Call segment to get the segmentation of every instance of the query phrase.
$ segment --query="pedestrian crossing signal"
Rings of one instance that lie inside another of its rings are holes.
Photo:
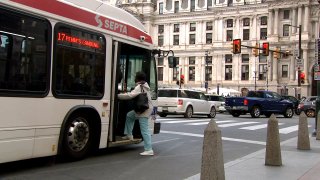
[[[259,56],[259,45],[257,42],[256,45],[253,49],[253,54],[255,57]]]
[[[273,57],[276,59],[279,59],[280,57],[280,49],[278,48],[277,47],[273,53]]]
[[[241,39],[234,39],[232,43],[232,50],[233,54],[240,54],[241,52]]]

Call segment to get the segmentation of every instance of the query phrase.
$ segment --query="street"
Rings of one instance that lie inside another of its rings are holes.
[[[59,162],[51,163],[54,158],[45,158],[2,164],[0,166],[0,175],[1,179],[71,179],[115,179],[119,180],[132,179],[179,180],[187,178],[199,173],[201,169],[202,146],[204,129],[205,129],[210,119],[205,116],[198,116],[190,119],[186,119],[181,116],[169,116],[164,118],[157,118],[161,123],[161,130],[160,134],[153,136],[153,148],[155,152],[155,156],[151,157],[142,157],[138,154],[143,151],[143,144],[123,146],[100,151],[96,154],[78,162]],[[268,119],[263,116],[259,118],[251,118],[250,115],[243,115],[237,118],[226,113],[224,114],[219,114],[214,118],[222,133],[224,163],[232,162],[240,158],[265,148],[266,137],[267,133],[267,123]],[[281,115],[278,115],[280,138],[282,142],[297,136],[298,124],[299,117],[295,115],[293,118],[285,118]],[[314,118],[308,118],[309,130],[310,134],[314,127]]]

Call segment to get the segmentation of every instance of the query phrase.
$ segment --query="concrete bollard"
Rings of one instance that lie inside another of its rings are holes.
[[[278,121],[275,116],[276,115],[272,114],[268,121],[267,134],[266,152],[265,159],[265,165],[274,166],[281,166],[282,164],[281,152],[280,143],[279,132]]]
[[[203,180],[225,180],[224,164],[222,147],[222,143],[221,132],[218,128],[217,123],[213,120],[211,120],[208,125],[204,132],[203,148],[202,157],[202,162],[200,179]]]
[[[315,126],[316,132],[316,140],[320,140],[320,128],[316,127]],[[320,126],[319,122],[320,124],[320,110],[317,115],[317,120],[316,118],[317,122],[316,124],[318,125],[316,126]]]
[[[305,113],[303,112],[302,111],[299,117],[299,125],[298,134],[297,149],[302,150],[310,150],[310,142],[309,138],[308,123],[307,117]]]

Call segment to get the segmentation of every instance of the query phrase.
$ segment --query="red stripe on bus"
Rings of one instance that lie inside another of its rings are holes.
[[[143,32],[129,25],[101,16],[98,16],[95,14],[64,3],[60,2],[56,0],[11,0],[11,1],[31,7],[37,9],[54,14],[81,22],[110,31],[129,36],[136,39],[140,39],[140,35],[145,37],[145,41],[152,44],[152,40],[150,36]]]

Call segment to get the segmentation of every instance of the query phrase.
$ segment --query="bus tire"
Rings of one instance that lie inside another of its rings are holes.
[[[80,160],[86,157],[90,151],[93,140],[93,134],[91,125],[89,122],[87,117],[82,114],[80,114],[76,113],[70,117],[66,123],[63,133],[62,150],[62,155],[66,158],[70,160]]]

